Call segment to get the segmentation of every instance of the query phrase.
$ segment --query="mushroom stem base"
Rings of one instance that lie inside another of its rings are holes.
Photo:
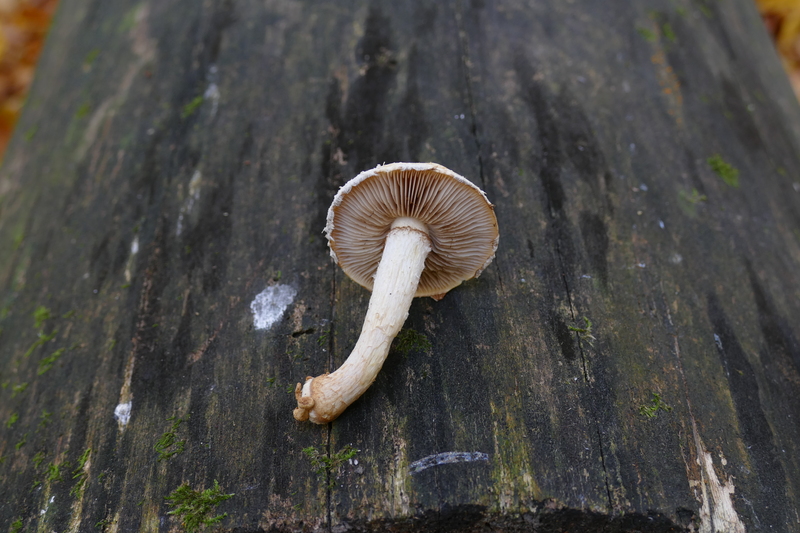
[[[308,420],[320,424],[332,421],[367,390],[375,379],[385,360],[392,342],[405,321],[431,246],[424,226],[414,219],[399,219],[393,226],[387,237],[381,261],[378,267],[366,317],[361,334],[352,352],[342,366],[333,373],[307,378],[305,384],[298,383],[295,392],[298,405],[293,414],[298,421]]]

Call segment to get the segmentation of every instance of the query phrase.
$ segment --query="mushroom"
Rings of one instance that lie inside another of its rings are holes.
[[[497,222],[492,205],[481,190],[463,177],[440,165],[432,163],[393,163],[362,172],[339,189],[328,212],[325,231],[333,259],[349,277],[372,292],[361,334],[350,356],[336,372],[306,378],[305,384],[297,384],[295,391],[298,407],[292,412],[298,421],[310,420],[319,424],[331,422],[366,391],[375,379],[389,351],[391,343],[407,318],[412,298],[428,296],[438,300],[463,281],[478,276],[493,259],[499,238]]]

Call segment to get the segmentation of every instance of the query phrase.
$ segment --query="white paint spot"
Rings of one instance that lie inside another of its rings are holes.
[[[181,208],[178,218],[176,232],[177,237],[181,235],[185,216],[191,213],[193,207],[200,197],[200,190],[202,178],[201,174],[199,170],[195,170],[189,183],[189,193]]]
[[[122,429],[128,424],[130,419],[132,407],[132,402],[128,402],[117,405],[114,411],[114,417],[118,422]]]
[[[639,187],[640,190],[645,192],[648,191],[648,188],[646,184],[641,184]]]
[[[646,268],[646,263],[642,262],[641,262],[636,265],[640,268]]]
[[[663,221],[661,220],[659,220],[658,223],[660,228],[663,229],[665,228],[665,225]]]
[[[635,143],[630,143],[629,148],[631,154],[635,153],[636,146]]]
[[[800,182],[794,182],[793,184],[793,188],[795,191],[796,192],[800,193]]]
[[[428,456],[413,462],[409,466],[409,471],[412,475],[418,473],[428,468],[445,464],[450,464],[464,462],[484,461],[488,462],[489,458],[488,454],[481,452],[445,452]]]
[[[210,116],[212,118],[214,117],[217,111],[220,98],[221,95],[218,86],[212,82],[208,87],[204,94],[204,99],[211,101],[212,105]]]
[[[680,253],[675,253],[670,256],[669,260],[671,263],[676,265],[681,263],[683,259]]]
[[[715,332],[714,337],[715,343],[717,347],[720,351],[723,351],[723,344],[722,346],[721,338]]]
[[[134,237],[134,238],[131,244],[131,254],[128,259],[125,270],[124,274],[126,282],[130,283],[132,279],[132,270],[134,263],[135,257],[139,250],[139,244],[138,235]]]
[[[286,285],[274,285],[267,288],[256,296],[250,306],[254,316],[254,325],[256,329],[268,329],[281,318],[288,306],[292,303],[297,292],[293,287]]]

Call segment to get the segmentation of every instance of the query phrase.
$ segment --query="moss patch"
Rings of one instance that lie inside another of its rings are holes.
[[[706,160],[711,169],[728,185],[735,188],[739,188],[739,173],[738,169],[726,162],[719,154],[716,154]]]
[[[685,214],[693,218],[697,216],[697,205],[707,201],[707,196],[699,193],[697,189],[693,188],[691,191],[681,190],[678,194],[678,205]]]
[[[676,40],[676,36],[674,32],[674,31],[669,23],[665,23],[662,27],[662,32],[664,36],[665,37],[669,40],[673,42],[677,41]]]
[[[40,331],[38,335],[38,338],[25,353],[22,358],[28,358],[32,354],[35,349],[49,341],[53,339],[58,332],[57,330],[49,334],[45,334]]]
[[[177,432],[184,419],[173,416],[167,419],[167,421],[173,421],[171,428],[162,435],[154,446],[155,451],[158,453],[158,462],[167,459],[181,453],[185,450],[185,440],[178,440]]]
[[[51,318],[51,312],[47,307],[43,306],[38,306],[34,312],[33,315],[35,321],[34,326],[35,329],[40,329],[45,321]]]
[[[314,446],[303,449],[303,453],[309,458],[316,473],[327,478],[327,482],[328,488],[333,488],[335,484],[334,474],[342,464],[355,456],[359,451],[347,444],[346,446],[334,454],[323,453]]]
[[[577,333],[579,337],[582,342],[586,342],[589,346],[593,346],[594,341],[596,341],[596,337],[593,336],[592,331],[592,322],[587,317],[583,317],[584,323],[584,327],[570,326],[568,328],[569,330]]]
[[[420,352],[428,350],[432,347],[431,343],[426,336],[411,329],[401,329],[392,344],[392,348],[404,356],[406,356],[413,351],[418,351]]]
[[[204,526],[216,524],[226,517],[227,513],[213,516],[216,506],[223,501],[231,498],[235,494],[223,494],[217,481],[216,479],[212,488],[201,491],[193,490],[187,482],[174,490],[166,499],[172,509],[168,514],[179,518],[184,529],[187,533],[192,533]]]
[[[203,102],[204,98],[201,94],[193,99],[183,107],[181,114],[181,118],[185,119],[194,114]]]
[[[46,357],[39,361],[39,366],[37,371],[37,375],[42,375],[52,368],[55,363],[62,355],[66,350],[66,348],[60,348],[52,353],[51,355]]]
[[[655,42],[658,36],[652,30],[645,28],[637,28],[637,32],[646,40],[649,42]]]
[[[82,497],[85,483],[87,475],[84,469],[91,453],[91,449],[87,448],[78,460],[77,467],[72,472],[72,479],[76,480],[69,494],[78,498]]]
[[[640,406],[639,413],[647,418],[652,418],[656,417],[659,411],[669,412],[672,411],[672,407],[665,403],[657,393],[652,393],[651,403]]]

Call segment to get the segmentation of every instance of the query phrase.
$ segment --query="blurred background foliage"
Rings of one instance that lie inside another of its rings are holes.
[[[0,160],[10,138],[26,98],[27,92],[34,75],[35,66],[43,45],[53,15],[59,0],[0,0]],[[768,32],[773,38],[796,95],[800,98],[800,0],[755,0]]]

